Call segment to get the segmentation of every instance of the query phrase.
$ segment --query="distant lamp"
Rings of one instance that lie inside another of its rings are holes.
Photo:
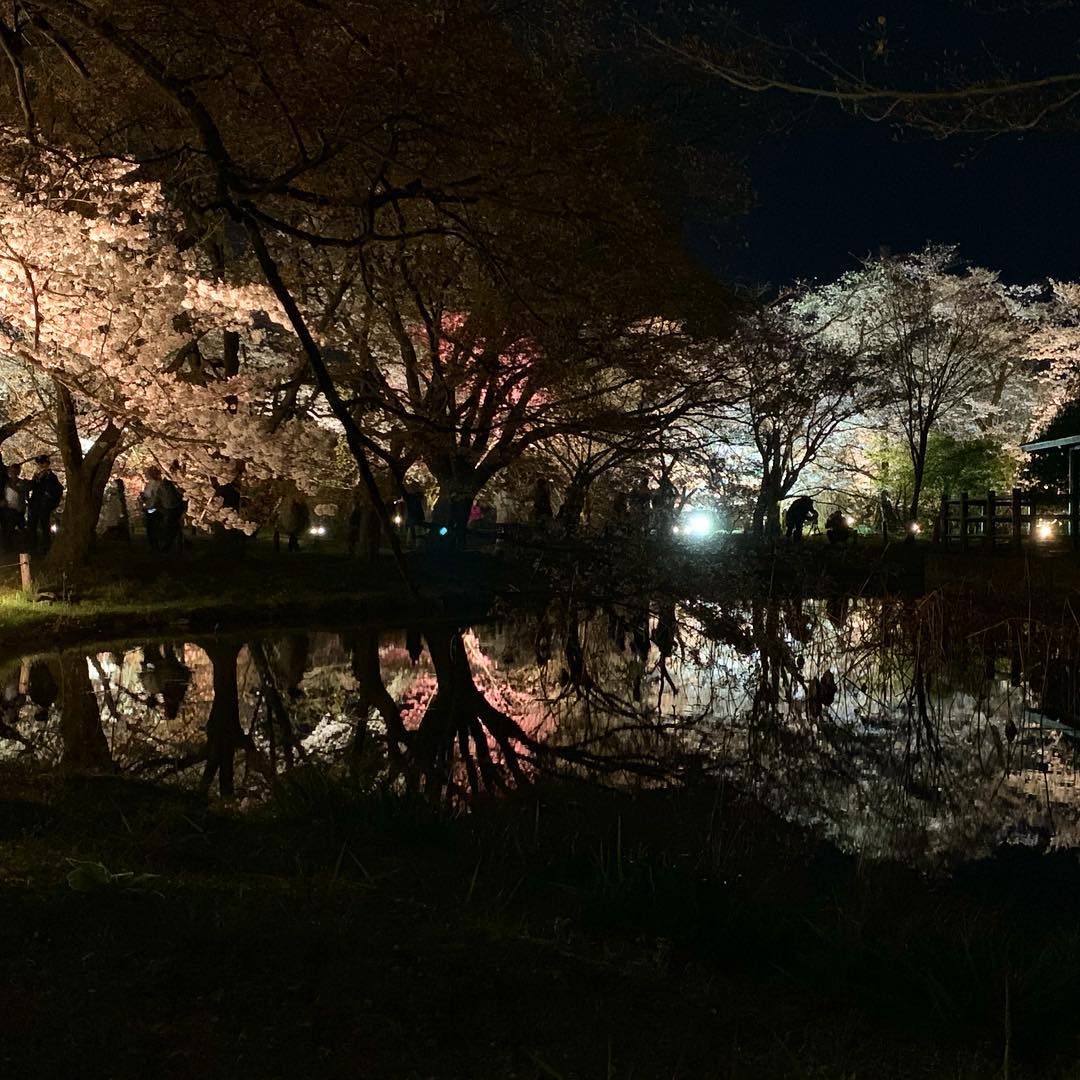
[[[1052,539],[1054,535],[1054,528],[1053,523],[1044,520],[1038,522],[1035,530],[1036,538],[1041,541],[1048,541]]]
[[[852,528],[856,525],[856,521],[854,517],[850,515],[845,515],[843,520],[845,524],[848,528]]]
[[[696,512],[691,514],[686,527],[688,535],[696,537],[704,537],[710,535],[713,530],[713,522],[710,516],[703,512]]]
[[[438,533],[439,536],[443,537],[447,536],[449,531],[448,527],[444,525],[439,528]]]
[[[50,532],[54,534],[58,533],[58,525],[54,523],[50,527]]]
[[[912,522],[909,527],[911,533],[915,535],[919,534],[922,530],[920,525],[916,522]]]
[[[401,526],[403,522],[403,519],[401,515],[396,515],[392,518],[394,526]]]
[[[704,510],[687,509],[683,513],[681,522],[672,527],[673,533],[691,540],[697,540],[709,537],[716,531],[716,522],[715,517],[710,511]]]

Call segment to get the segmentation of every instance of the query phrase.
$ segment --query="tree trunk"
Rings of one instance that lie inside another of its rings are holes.
[[[382,531],[380,522],[374,508],[369,505],[362,505],[359,510],[358,539],[357,553],[359,561],[366,564],[371,564],[377,561],[379,553]]]
[[[771,470],[770,470],[763,473],[754,512],[753,523],[754,534],[759,538],[775,538],[782,534],[779,501],[781,496],[779,483]]]
[[[62,762],[64,769],[74,771],[94,771],[111,769],[112,765],[110,749],[102,727],[100,706],[89,677],[86,655],[78,653],[62,653],[59,662],[60,684],[59,704],[63,749]]]
[[[84,456],[78,434],[75,403],[67,388],[57,382],[57,427],[66,480],[61,527],[50,552],[50,564],[67,572],[85,565],[93,549],[103,499],[114,461],[120,449],[122,431],[110,421]]]
[[[450,545],[457,551],[463,547],[471,510],[482,483],[470,469],[453,472],[436,474],[438,494],[432,513],[432,523],[436,528],[443,527],[448,528]]]
[[[355,529],[355,544],[354,553],[362,564],[371,564],[377,561],[379,554],[384,531],[380,517],[370,495],[361,488],[356,494],[357,522],[351,527]],[[390,479],[385,472],[376,476],[378,492],[386,505],[392,502],[389,492]],[[391,539],[396,539],[396,534]]]
[[[557,515],[557,520],[567,535],[572,536],[577,532],[583,513],[589,485],[587,478],[581,475],[575,475],[568,487],[563,501]]]
[[[50,561],[53,565],[67,569],[83,566],[87,562],[95,544],[97,522],[100,515],[103,493],[103,485],[101,491],[80,472],[66,471],[67,478],[62,524],[50,551]]]
[[[909,508],[909,521],[914,522],[918,521],[919,507],[927,457],[928,431],[922,431],[919,435],[918,443],[912,447],[911,457],[913,468],[913,488],[911,502]]]

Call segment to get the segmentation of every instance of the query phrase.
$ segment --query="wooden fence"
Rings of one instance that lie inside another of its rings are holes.
[[[990,491],[983,497],[972,497],[965,491],[956,499],[946,493],[941,497],[939,522],[935,537],[946,547],[955,546],[959,548],[1009,546],[1017,549],[1028,543],[1047,545],[1067,540],[1076,548],[1080,548],[1080,499],[1040,495],[1015,488],[1005,495]]]

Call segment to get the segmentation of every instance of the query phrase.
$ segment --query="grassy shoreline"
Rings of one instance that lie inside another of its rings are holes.
[[[174,562],[137,556],[123,563],[107,560],[94,567],[69,598],[33,599],[12,586],[0,599],[0,653],[44,651],[87,643],[189,634],[204,635],[242,629],[285,628],[307,622],[329,627],[362,624],[394,626],[443,620],[451,615],[467,619],[481,619],[491,604],[503,580],[497,561],[471,556],[450,570],[436,562],[410,566],[416,593],[411,593],[389,558],[367,568],[342,555],[317,553],[286,557],[255,550],[227,563],[206,551]]]
[[[756,546],[739,542],[709,549],[625,549],[554,544],[508,552],[472,552],[445,557],[412,553],[407,561],[412,591],[387,554],[368,567],[333,549],[276,554],[264,541],[224,555],[204,543],[178,557],[161,558],[136,545],[108,545],[67,596],[62,587],[44,601],[21,593],[15,571],[0,579],[0,654],[28,653],[92,643],[316,624],[328,628],[361,624],[395,627],[446,620],[469,622],[485,619],[494,607],[539,603],[561,592],[571,592],[583,602],[624,603],[637,609],[661,601],[719,603],[754,600],[840,596],[922,596],[941,591],[1001,616],[1060,618],[1080,590],[1080,562],[1060,552],[1047,561],[1042,578],[1006,553],[983,557],[974,580],[972,558],[945,554],[925,544],[860,544],[839,550],[811,540],[801,545]]]

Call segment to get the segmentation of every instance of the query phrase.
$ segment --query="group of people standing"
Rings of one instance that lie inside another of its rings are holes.
[[[138,499],[143,512],[147,539],[151,550],[166,552],[181,544],[183,518],[186,508],[182,491],[172,479],[163,475],[159,467],[151,465],[144,470],[144,486]]]
[[[6,552],[23,548],[43,554],[48,552],[52,537],[53,515],[59,506],[63,495],[63,486],[51,466],[48,455],[39,455],[33,459],[34,470],[30,478],[23,478],[23,462],[0,466],[2,473],[2,496],[0,500],[0,542]]]

